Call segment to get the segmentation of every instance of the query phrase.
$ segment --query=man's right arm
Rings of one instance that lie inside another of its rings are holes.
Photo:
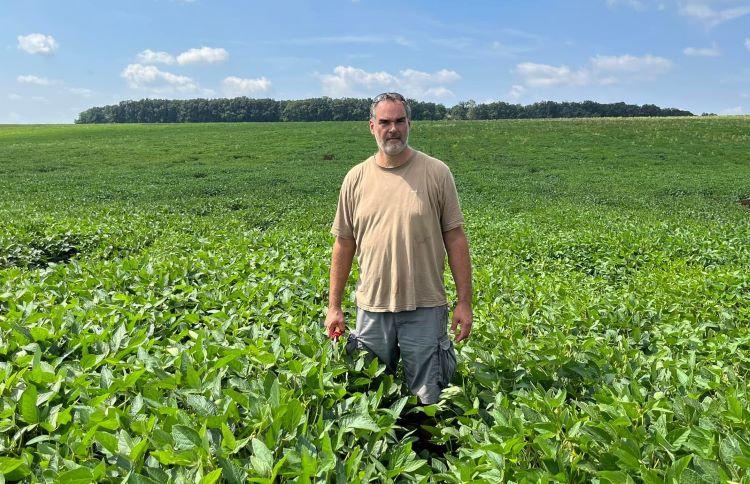
[[[340,335],[344,333],[345,329],[344,315],[342,309],[342,295],[348,279],[356,249],[356,241],[352,239],[341,237],[337,237],[333,247],[330,274],[329,303],[325,325],[329,336],[333,337],[334,333]]]

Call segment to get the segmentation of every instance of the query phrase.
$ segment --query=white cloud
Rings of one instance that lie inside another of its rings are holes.
[[[31,100],[44,103],[48,102],[48,100],[46,97],[40,96],[33,96],[32,95]]]
[[[11,93],[8,95],[8,99],[13,100],[19,100],[23,98],[19,95],[15,93]]]
[[[512,45],[498,41],[494,41],[490,44],[490,48],[492,52],[500,55],[506,57],[516,57],[520,54],[532,50],[532,48],[526,46]]]
[[[34,75],[18,75],[17,78],[17,82],[23,84],[31,84],[43,86],[48,86],[56,83],[57,82],[46,78],[39,77]]]
[[[473,48],[474,40],[470,38],[466,37],[454,37],[450,38],[430,38],[429,41],[434,44],[441,48],[454,50],[461,51],[465,51]]]
[[[750,14],[750,5],[742,5],[735,7],[717,10],[712,7],[709,0],[688,0],[681,2],[680,11],[682,15],[692,18],[702,23],[709,28],[711,28],[721,23]]]
[[[176,59],[180,65],[199,63],[210,64],[224,62],[229,58],[229,54],[224,48],[212,48],[203,46],[205,47],[193,48],[178,55]]]
[[[563,65],[558,67],[544,64],[540,64],[528,62],[518,64],[515,70],[516,74],[523,78],[527,85],[541,87],[545,86],[568,85],[584,85],[589,83],[589,72],[584,69],[573,71],[567,66]]]
[[[39,33],[33,33],[26,35],[21,35],[17,36],[18,44],[18,48],[30,54],[52,55],[58,48],[58,43],[52,36]]]
[[[458,81],[461,77],[454,70],[443,69],[432,74],[411,69],[407,69],[400,72],[403,82],[407,84],[413,84],[420,85],[432,83],[444,84]]]
[[[689,56],[708,57],[716,57],[722,55],[715,43],[712,47],[706,48],[707,47],[701,48],[688,47],[683,50],[684,54]]]
[[[516,101],[522,97],[526,91],[525,87],[521,85],[513,85],[509,91],[506,96],[510,99]]]
[[[626,73],[635,75],[641,78],[652,78],[665,73],[670,70],[672,66],[672,62],[665,58],[649,55],[638,57],[629,55],[615,56],[602,56],[600,55],[590,59],[591,64],[595,70],[616,73]]]
[[[746,38],[744,44],[747,49],[750,50],[750,38]]]
[[[204,46],[199,48],[192,48],[175,56],[165,51],[156,51],[149,49],[144,50],[137,55],[136,60],[138,64],[160,64],[171,65],[178,64],[182,65],[191,64],[212,64],[224,62],[229,58],[229,52],[222,48],[213,48]]]
[[[644,10],[645,6],[644,2],[640,0],[606,0],[607,5],[611,8],[616,6],[619,4],[624,4],[633,8],[637,10]]]
[[[424,93],[424,98],[437,99],[446,99],[451,98],[456,96],[452,91],[447,88],[441,86],[439,87],[428,88]]]
[[[721,23],[750,14],[750,6],[746,0],[675,0],[671,2],[666,2],[662,0],[605,0],[610,8],[622,5],[628,6],[638,11],[643,11],[654,8],[660,11],[665,11],[668,7],[675,6],[680,14],[703,24],[708,28],[712,28]]]
[[[516,65],[515,73],[522,78],[525,85],[535,87],[607,85],[644,80],[652,80],[670,70],[673,64],[668,59],[649,55],[638,57],[629,55],[615,56],[604,56],[600,55],[589,59],[588,65],[577,69],[572,69],[566,65],[556,66],[527,62]]]
[[[155,93],[161,93],[173,91],[184,92],[195,92],[198,88],[197,83],[189,77],[183,76],[160,70],[156,67],[151,65],[135,64],[130,64],[121,72],[121,76],[126,80],[131,88],[142,89],[147,89]]]
[[[226,94],[232,96],[252,95],[267,91],[271,88],[271,82],[267,78],[261,77],[256,79],[240,78],[235,76],[231,76],[224,79],[222,83],[223,89]]]
[[[416,46],[415,43],[406,38],[401,36],[398,36],[394,38],[394,42],[399,45],[406,47],[413,48]]]
[[[381,37],[375,36],[361,35],[357,36],[351,35],[346,35],[342,36],[311,37],[303,38],[298,38],[290,39],[287,43],[303,45],[320,44],[374,44],[385,43],[386,39]]]
[[[170,65],[175,63],[176,59],[170,54],[166,52],[160,51],[153,51],[150,49],[146,49],[137,55],[137,62],[145,64],[165,64]]]
[[[737,106],[735,107],[727,108],[722,110],[719,114],[722,115],[740,115],[744,113],[744,110],[742,106]]]
[[[349,66],[337,66],[334,70],[333,74],[319,76],[325,93],[334,97],[352,96],[365,90],[370,91],[381,89],[385,90],[396,89],[398,81],[395,77],[385,71],[375,72],[367,72],[362,69]]]
[[[410,69],[401,70],[397,75],[384,71],[370,72],[350,66],[337,66],[331,74],[318,76],[325,94],[334,97],[358,96],[363,97],[371,96],[381,91],[398,91],[408,97],[419,99],[443,99],[453,97],[453,92],[444,84],[449,84],[459,81],[461,77],[456,71],[444,69],[431,73]]]
[[[65,90],[70,93],[84,97],[90,97],[93,93],[93,91],[89,89],[85,88],[79,88],[69,87],[65,89]]]
[[[493,34],[497,38],[489,44],[489,51],[491,54],[509,58],[516,58],[520,55],[540,48],[543,43],[543,38],[538,35],[515,29],[503,28]]]
[[[397,36],[392,38],[388,37],[372,35],[342,35],[340,36],[330,36],[304,37],[292,38],[280,41],[268,41],[265,43],[274,44],[305,45],[303,46],[326,44],[342,44],[346,45],[369,44],[381,44],[394,43],[406,47],[415,47],[414,43],[407,38],[402,36]]]

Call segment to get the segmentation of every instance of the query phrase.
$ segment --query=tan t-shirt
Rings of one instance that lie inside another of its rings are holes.
[[[396,168],[384,168],[378,165],[373,156],[352,168],[345,177],[341,188],[337,210],[331,231],[335,236],[355,239],[359,271],[356,295],[357,306],[365,310],[377,312],[395,312],[442,305],[447,303],[443,281],[445,250],[442,233],[464,224],[453,177],[448,166],[441,161],[415,150],[407,162]]]

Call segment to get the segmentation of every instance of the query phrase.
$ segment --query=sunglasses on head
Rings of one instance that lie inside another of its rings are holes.
[[[404,97],[400,94],[395,92],[386,92],[378,95],[373,98],[373,102],[379,102],[385,100],[393,100],[393,99],[404,102],[406,101]]]

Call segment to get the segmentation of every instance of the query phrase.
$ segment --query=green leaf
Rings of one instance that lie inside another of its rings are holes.
[[[235,349],[228,352],[221,358],[215,361],[212,365],[212,369],[220,369],[244,354],[243,350]]]
[[[202,386],[202,382],[200,374],[197,372],[193,366],[189,364],[187,367],[186,375],[185,376],[187,384],[192,388],[196,389],[200,389]]]
[[[102,447],[115,456],[119,451],[118,438],[114,435],[110,433],[101,431],[97,431],[94,437],[96,442],[100,444]]]
[[[640,470],[641,477],[643,480],[644,484],[664,484],[664,479],[659,474],[659,473],[652,469],[648,469],[642,466]]]
[[[623,472],[619,471],[601,471],[596,474],[605,482],[609,482],[613,484],[635,484],[633,479],[627,474]]]
[[[424,466],[427,462],[427,461],[422,459],[418,459],[407,463],[407,464],[404,468],[404,472],[408,474],[414,472]]]
[[[266,445],[255,437],[252,441],[253,455],[251,458],[251,463],[254,469],[260,474],[268,477],[271,473],[273,465],[273,455]]]
[[[108,389],[111,387],[115,380],[114,376],[111,370],[107,366],[103,366],[101,370],[100,375],[100,384],[102,389]]]
[[[735,455],[734,458],[734,462],[739,466],[744,469],[750,469],[750,457],[742,455]]]
[[[620,463],[629,469],[640,469],[640,459],[639,450],[635,444],[629,441],[625,441],[610,450],[612,454],[618,457]]]
[[[235,449],[236,444],[236,440],[231,430],[225,421],[221,424],[222,442],[222,448],[232,451]]]
[[[130,461],[135,465],[137,465],[144,454],[149,445],[149,441],[145,438],[140,441],[132,447],[129,457]]]
[[[275,482],[278,475],[282,467],[286,461],[290,454],[286,454],[282,456],[282,457],[274,466],[272,470],[271,477],[271,482]]]
[[[247,474],[244,469],[233,462],[232,460],[220,457],[218,460],[222,471],[222,475],[226,480],[228,484],[244,484],[247,478]]]
[[[679,480],[680,484],[711,484],[712,481],[705,479],[699,474],[695,471],[687,467],[682,473]]]
[[[234,401],[241,406],[246,409],[250,409],[250,400],[248,396],[237,391],[231,388],[226,388],[222,391]]]
[[[27,423],[32,424],[39,422],[39,411],[37,405],[37,398],[38,396],[36,386],[32,384],[28,384],[21,396],[20,401],[20,413],[21,419]]]
[[[117,433],[118,447],[118,451],[121,455],[125,456],[129,455],[131,451],[134,444],[133,438],[123,428]]]
[[[123,322],[117,329],[112,336],[110,349],[114,354],[119,349],[121,344],[123,340],[127,334],[127,330]]]
[[[274,379],[270,389],[270,394],[268,400],[271,406],[274,410],[279,407],[280,403],[280,389],[278,379]]]
[[[679,435],[672,443],[673,446],[676,450],[686,443],[690,435],[690,429],[687,429]],[[670,432],[669,437],[673,436],[677,431],[677,430]]]
[[[677,376],[678,380],[681,385],[686,386],[688,385],[690,379],[688,375],[682,370],[678,368],[676,371]]]
[[[17,458],[5,457],[0,457],[0,474],[7,475],[18,469],[23,466],[25,466],[25,462],[21,459]]]
[[[34,438],[33,438],[26,442],[26,446],[31,446],[37,443],[42,442],[53,440],[54,440],[54,437],[50,435],[41,435]]]
[[[684,471],[688,466],[693,459],[693,455],[689,454],[673,462],[667,472],[665,477],[665,481],[675,481],[679,482],[681,476]]]
[[[734,463],[734,457],[741,454],[740,446],[735,437],[730,435],[720,441],[719,450],[719,455],[722,461],[726,464],[730,465]]]
[[[400,416],[409,398],[405,396],[397,401],[389,408],[389,413],[396,418]]]
[[[127,484],[160,484],[160,481],[158,481],[149,477],[138,474],[131,471],[127,479]]]
[[[422,407],[421,407],[423,412],[428,416],[432,417],[436,415],[439,408],[437,405],[426,405]]]
[[[207,474],[200,480],[200,484],[213,484],[217,482],[221,476],[223,470],[219,468]]]
[[[88,484],[94,481],[93,475],[90,469],[86,467],[79,467],[79,468],[67,471],[57,476],[56,481],[57,484]]]
[[[175,465],[188,466],[194,464],[198,457],[195,451],[191,450],[187,450],[180,452],[175,452],[170,449],[163,449],[165,450],[152,451],[148,454],[156,459],[161,463],[165,465]]]
[[[188,405],[192,408],[200,415],[204,417],[213,416],[218,414],[218,409],[216,405],[205,397],[201,395],[189,394],[186,399]]]
[[[191,449],[195,447],[201,447],[202,443],[202,440],[199,434],[192,428],[182,425],[175,425],[172,429],[172,436],[175,443],[174,448],[177,450],[182,450]]]
[[[360,414],[356,415],[351,415],[341,418],[340,427],[347,431],[355,429],[369,430],[375,432],[379,432],[380,428],[369,415],[363,415]]]
[[[15,463],[9,465],[13,468],[7,472],[0,472],[0,482],[11,481],[18,481],[22,480],[31,474],[31,470],[28,465],[24,461],[19,465],[15,467]],[[5,457],[0,457],[0,467],[2,467],[4,459],[10,459]]]
[[[131,402],[130,411],[131,416],[136,416],[144,406],[144,401],[143,397],[140,393],[135,396]]]

